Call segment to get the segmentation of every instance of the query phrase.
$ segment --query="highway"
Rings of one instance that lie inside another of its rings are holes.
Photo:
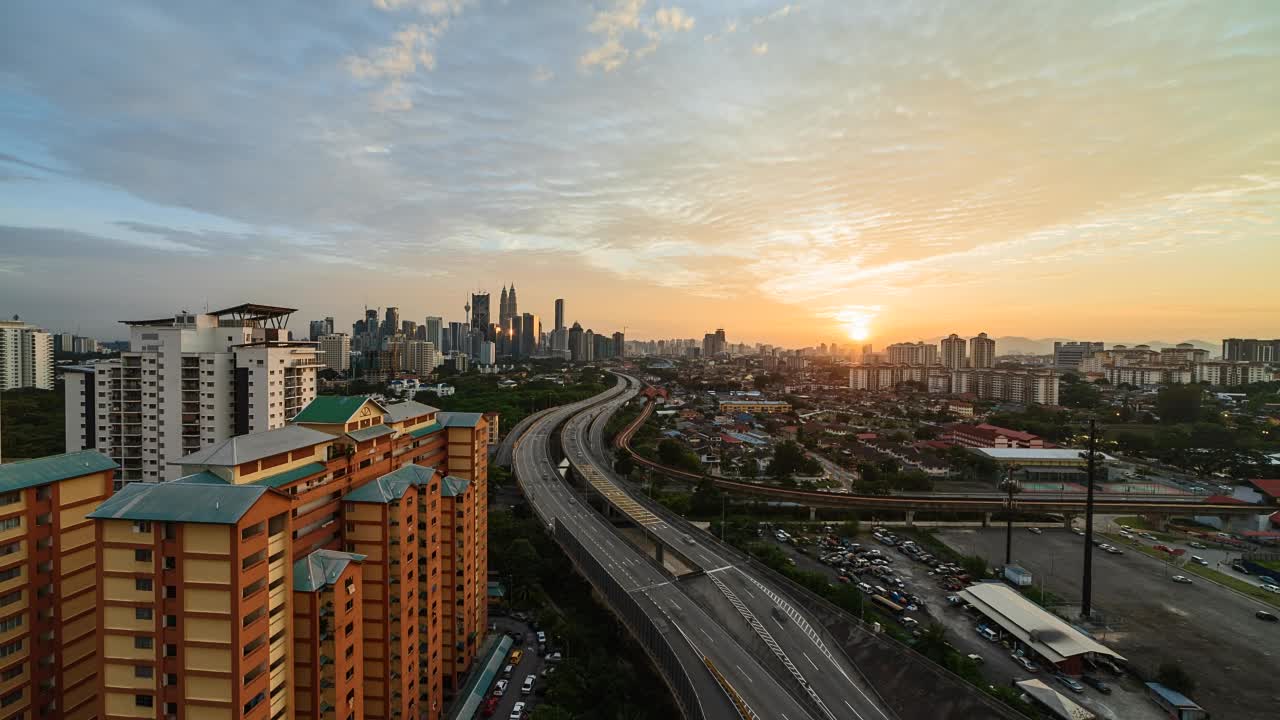
[[[576,468],[596,479],[597,487],[605,487],[609,498],[654,536],[683,555],[706,574],[658,586],[649,591],[662,607],[683,613],[677,624],[696,629],[701,651],[717,654],[716,665],[740,671],[733,681],[760,717],[796,717],[780,708],[769,711],[786,691],[807,699],[808,716],[865,720],[889,720],[890,716],[822,624],[784,599],[782,592],[745,563],[723,551],[699,531],[691,531],[663,520],[664,510],[647,504],[614,475],[603,435],[605,425],[614,412],[638,393],[639,382],[625,375],[626,391],[604,403],[588,409],[567,420],[562,436],[565,454]],[[752,656],[770,664],[773,674],[766,679],[758,677],[741,661]],[[738,645],[725,645],[724,628],[729,631]],[[781,683],[787,690],[775,689]]]
[[[595,402],[616,397],[626,390],[626,382],[621,380],[616,387],[593,399],[562,407],[535,420],[515,444],[513,461],[516,476],[537,515],[550,525],[557,521],[570,530],[628,593],[644,597],[646,612],[674,631],[665,633],[666,640],[676,652],[687,677],[695,682],[702,717],[713,719],[741,717],[705,665],[709,660],[749,709],[747,717],[774,718],[785,720],[824,720],[808,712],[761,664],[770,658],[757,658],[753,651],[743,646],[648,558],[620,538],[604,517],[589,507],[560,476],[552,460],[550,442],[556,427]]]

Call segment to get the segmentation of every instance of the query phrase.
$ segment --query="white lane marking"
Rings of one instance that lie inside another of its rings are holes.
[[[785,629],[785,625],[780,621],[775,618],[773,618],[775,623],[781,628]]]
[[[677,611],[681,610],[679,606],[673,601],[670,602],[670,603],[672,607],[673,608]]]
[[[743,676],[749,680],[749,677],[746,672],[741,666],[735,663],[735,666]]]
[[[819,670],[819,669],[815,662],[808,656],[806,652],[802,651],[802,655],[808,660],[815,670]]]
[[[713,643],[715,642],[714,640],[703,628],[699,627],[699,631],[705,636],[706,636],[709,641]]]

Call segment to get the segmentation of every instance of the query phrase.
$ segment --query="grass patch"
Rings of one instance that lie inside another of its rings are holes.
[[[1280,608],[1280,596],[1266,591],[1257,586],[1220,571],[1193,563],[1189,562],[1182,566],[1172,565],[1178,571],[1172,574],[1195,575],[1231,588],[1274,607]],[[1167,554],[1144,545],[1130,543],[1122,538],[1108,536],[1119,545],[1142,553],[1150,557],[1163,561],[1167,558]]]

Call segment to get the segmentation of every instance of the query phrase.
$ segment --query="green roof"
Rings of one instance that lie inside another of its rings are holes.
[[[471,481],[453,476],[447,476],[442,479],[441,486],[441,495],[444,497],[455,497],[465,493]]]
[[[109,458],[94,450],[80,451],[4,464],[0,466],[0,492],[6,492],[43,485],[54,482],[109,470],[115,470],[118,466]]]
[[[311,462],[291,470],[279,473],[254,481],[249,484],[265,486],[272,488],[279,488],[290,483],[315,474],[322,473],[328,469],[324,462]]]
[[[407,434],[414,438],[420,438],[425,435],[436,432],[442,429],[440,422],[433,422],[429,424],[411,431]]]
[[[366,502],[386,504],[401,499],[410,486],[421,486],[429,483],[435,474],[434,468],[410,464],[378,478],[350,492],[341,499],[345,502]]]
[[[126,485],[86,517],[98,519],[116,519],[167,522],[184,522],[214,524],[235,524],[263,495],[274,491],[267,487],[250,484],[246,485],[215,484],[207,482],[180,482],[146,483],[135,482]]]
[[[356,395],[352,396],[318,396],[291,421],[297,423],[310,423],[331,424],[348,422],[363,403],[372,400],[367,396]]]
[[[318,549],[294,563],[293,574],[293,590],[303,592],[314,592],[322,588],[334,584],[350,562],[360,562],[365,559],[365,555],[322,549]]]
[[[476,427],[483,418],[483,413],[469,412],[441,412],[437,414],[437,420],[445,427]]]
[[[203,484],[226,485],[230,484],[223,478],[210,471],[203,471],[197,473],[185,476],[170,482],[178,483],[193,484]]]
[[[347,432],[346,435],[356,441],[360,442],[371,439],[394,433],[393,429],[385,425],[380,424]]]

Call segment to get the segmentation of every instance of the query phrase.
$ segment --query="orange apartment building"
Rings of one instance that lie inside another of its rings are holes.
[[[365,397],[318,397],[285,428],[233,438],[180,459],[182,478],[158,485],[130,484],[91,514],[103,539],[99,553],[101,692],[104,718],[244,718],[251,720],[294,718],[437,718],[475,656],[487,622],[487,420],[480,413],[446,413],[412,401],[385,406]]]
[[[84,516],[110,495],[116,463],[94,451],[84,451],[0,465],[0,718],[65,718],[75,720],[97,717],[98,665],[95,556],[98,537],[95,524]]]

